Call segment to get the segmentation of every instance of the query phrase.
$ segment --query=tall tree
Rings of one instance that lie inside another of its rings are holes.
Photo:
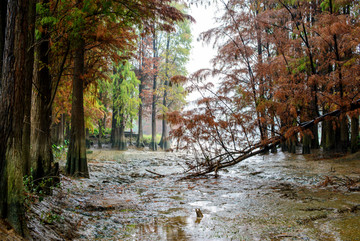
[[[0,109],[0,167],[0,218],[6,218],[18,233],[24,236],[28,235],[25,219],[23,201],[23,178],[26,164],[28,160],[24,159],[29,151],[23,145],[23,135],[25,116],[25,112],[30,106],[31,102],[23,102],[27,92],[24,87],[31,86],[31,77],[29,80],[26,70],[27,68],[26,63],[32,66],[31,59],[32,51],[28,49],[30,45],[28,37],[34,29],[29,27],[35,24],[29,21],[29,10],[35,8],[35,1],[19,0],[17,1],[8,1],[7,7],[6,26],[3,59],[1,76]]]
[[[89,79],[95,81],[94,75],[101,75],[100,70],[105,70],[98,68],[92,68],[91,64],[87,63],[87,73],[84,72],[84,68],[85,50],[88,50],[87,56],[89,60],[97,65],[102,62],[107,68],[110,59],[129,58],[134,47],[136,34],[134,30],[141,23],[148,27],[150,22],[159,21],[163,29],[172,30],[171,23],[178,20],[184,19],[186,16],[169,5],[169,1],[163,1],[153,0],[151,1],[131,1],[125,4],[114,1],[77,1],[75,5],[70,8],[73,14],[70,23],[71,34],[75,52],[74,55],[74,73],[72,107],[72,125],[70,144],[67,161],[67,172],[72,175],[88,176],[87,169],[86,155],[82,127],[79,123],[84,121],[83,114],[83,98],[80,93],[80,88],[84,88],[83,78],[86,76],[88,85]],[[129,56],[118,56],[117,51],[124,51],[126,50]],[[79,115],[79,117],[74,117],[73,115]],[[67,4],[67,2],[62,2],[62,4]]]
[[[162,98],[162,104],[159,103],[160,114],[162,115],[162,136],[159,145],[163,150],[167,150],[170,148],[169,125],[167,119],[167,114],[170,112],[181,109],[185,103],[185,92],[183,88],[184,81],[187,74],[185,66],[189,58],[192,38],[190,28],[190,21],[186,21],[182,22],[177,22],[175,26],[176,31],[171,33],[167,33],[161,45],[160,45],[163,50],[161,53],[161,60],[159,68],[159,77],[160,83],[158,91]],[[177,8],[184,12],[185,10],[184,6],[178,4]]]
[[[83,97],[84,85],[84,78],[85,44],[85,40],[80,32],[73,40],[73,44],[75,48],[74,61],[73,87],[72,96],[71,130],[70,135],[70,139],[69,148],[67,156],[67,160],[66,169],[67,173],[74,176],[89,177],[89,174],[86,156],[85,124],[84,119],[84,101]]]
[[[6,25],[7,20],[6,16],[7,12],[7,1],[4,1],[1,9],[0,10],[0,72],[2,69],[3,57],[3,53],[5,41]],[[1,87],[1,74],[0,76],[0,89]]]
[[[112,146],[117,148],[120,150],[127,150],[127,142],[125,138],[125,128],[133,128],[133,121],[136,117],[140,102],[137,87],[140,82],[137,78],[134,71],[132,69],[132,65],[127,61],[118,65],[114,64],[114,73],[112,76],[113,109],[113,123],[112,125],[114,129],[113,134],[113,144]]]
[[[31,139],[32,147],[31,158],[32,160],[31,167],[33,171],[32,175],[34,179],[41,181],[45,178],[54,177],[57,172],[53,162],[53,158],[51,136],[52,112],[52,106],[55,94],[55,83],[60,82],[61,73],[69,51],[69,43],[66,48],[65,53],[59,67],[60,70],[58,74],[54,79],[58,81],[53,81],[50,69],[51,45],[50,47],[51,32],[53,28],[53,23],[42,20],[50,18],[50,14],[49,1],[45,0],[38,5],[39,16],[37,20],[38,34],[38,38],[36,46],[36,57],[34,66],[33,89],[33,101],[31,118],[32,120],[32,126]]]
[[[157,149],[157,142],[156,138],[157,134],[156,128],[157,120],[157,98],[158,100],[157,93],[157,87],[158,67],[159,62],[158,58],[159,58],[157,37],[155,25],[153,25],[153,30],[152,28],[153,34],[152,38],[153,42],[153,53],[152,74],[153,82],[152,80],[153,85],[152,90],[152,100],[151,129],[151,136],[150,149],[154,151],[158,150]]]

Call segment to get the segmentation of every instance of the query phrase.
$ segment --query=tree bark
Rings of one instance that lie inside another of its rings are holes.
[[[0,10],[0,91],[1,89],[2,83],[1,78],[2,80],[2,74],[1,74],[3,62],[3,54],[5,41],[6,25],[7,4],[7,1],[3,1],[2,4],[2,6]]]
[[[357,113],[356,115],[352,116],[351,119],[351,153],[354,153],[358,151],[359,149],[359,117]]]
[[[112,121],[111,136],[110,140],[111,144],[111,147],[114,148],[115,146],[115,137],[116,133],[115,135],[116,129],[116,118],[115,118],[117,114],[117,110],[118,109],[114,108],[114,103],[113,106]]]
[[[143,59],[144,55],[143,44],[143,39],[141,36],[140,40],[140,44],[139,53],[140,54],[139,59],[140,59],[139,68],[140,81],[139,88],[139,96],[140,102],[138,114],[138,134],[136,142],[136,147],[141,148],[139,147],[144,147],[143,130],[143,120],[142,122],[143,116],[143,111],[144,95],[143,91],[145,87],[145,80],[143,70],[144,64]]]
[[[143,95],[144,83],[144,79],[142,76],[140,79],[141,82],[139,86],[139,94],[141,102],[139,106],[138,117],[138,134],[136,144],[137,148],[144,147],[143,134],[143,107],[144,99]]]
[[[119,141],[118,150],[127,150],[127,144],[124,131],[125,131],[125,126],[124,117],[122,117],[122,120],[119,127]]]
[[[101,149],[102,147],[102,139],[103,131],[102,133],[103,123],[102,125],[103,120],[100,119],[98,122],[98,130],[99,128],[98,133],[98,148]]]
[[[153,80],[153,92],[152,111],[152,116],[151,120],[152,130],[152,135],[150,145],[150,150],[156,151],[157,149],[157,145],[156,136],[157,132],[156,131],[156,104],[157,98],[156,94],[157,86],[157,75],[158,74],[154,73]],[[153,54],[154,60],[153,67],[153,71],[157,71],[156,63],[155,62],[157,58],[157,53],[155,28],[154,26],[153,43]]]
[[[35,180],[42,180],[42,178],[47,177],[54,176],[53,167],[53,158],[51,136],[52,112],[51,98],[52,88],[52,79],[50,74],[49,65],[50,44],[49,41],[50,36],[47,32],[46,27],[45,30],[42,34],[42,39],[36,49],[36,59],[35,68],[34,83],[35,87],[33,93],[33,97],[34,103],[32,107],[32,130],[31,137],[32,149],[31,154],[32,164],[31,166],[33,171],[32,174]],[[62,123],[58,123],[59,127]]]
[[[88,168],[86,154],[86,141],[85,137],[84,114],[83,98],[84,82],[83,78],[84,70],[84,64],[85,42],[81,34],[74,42],[75,47],[74,66],[73,86],[72,99],[72,112],[71,119],[70,142],[67,157],[67,161],[66,170],[67,174],[74,176],[89,177],[89,173]]]
[[[333,124],[334,120],[329,119],[331,120],[326,120],[323,122],[324,128],[325,134],[324,132],[325,138],[325,142],[323,146],[324,151],[327,152],[333,152],[335,149],[335,145],[336,139],[335,130]]]
[[[23,141],[23,145],[24,149],[23,150],[24,156],[23,158],[27,161],[24,167],[24,173],[29,176],[30,172],[31,161],[30,154],[30,148],[29,148],[31,144],[30,140],[31,130],[31,108],[32,82],[26,80],[25,93],[23,101],[30,104],[24,106],[24,118]],[[29,0],[29,5],[27,13],[28,30],[27,37],[27,44],[26,49],[28,53],[27,53],[25,61],[25,70],[26,78],[31,80],[33,76],[34,52],[35,30],[35,22],[36,10],[35,8],[37,0]]]
[[[338,151],[345,153],[348,151],[349,141],[349,135],[348,120],[347,115],[344,115],[339,117],[339,125],[340,123],[339,131],[340,139],[338,139],[337,146]]]
[[[165,78],[164,85],[163,104],[164,108],[167,108],[167,88],[169,84],[169,75],[168,70],[169,66],[169,59],[170,43],[171,37],[170,39],[170,35],[168,32],[166,48],[165,63]],[[161,139],[159,144],[162,149],[166,151],[170,149],[170,145],[169,134],[166,117],[165,113],[163,114],[162,123],[162,134]]]
[[[24,102],[26,92],[25,88],[31,84],[31,79],[27,75],[27,68],[26,64],[33,64],[27,60],[31,59],[30,54],[34,54],[26,48],[29,46],[28,34],[31,30],[30,25],[35,24],[30,22],[28,12],[34,2],[25,0],[18,0],[16,1],[8,1],[7,7],[6,26],[4,48],[1,77],[0,102],[0,188],[0,217],[5,218],[17,232],[23,236],[28,235],[24,212],[23,183],[24,168],[28,160],[26,160],[24,154],[30,146],[23,146],[23,137],[25,114],[25,110],[30,107],[30,102]]]
[[[61,114],[61,117],[59,125],[58,138],[57,144],[60,145],[64,145],[65,135],[66,116],[65,112],[64,114]]]

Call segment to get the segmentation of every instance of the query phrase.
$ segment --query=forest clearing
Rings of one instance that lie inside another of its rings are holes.
[[[360,179],[360,138],[359,125],[360,103],[360,5],[358,0],[203,0],[6,0],[1,3],[0,20],[0,240],[355,240],[359,239]],[[201,47],[197,43],[208,46],[202,53],[198,51]]]

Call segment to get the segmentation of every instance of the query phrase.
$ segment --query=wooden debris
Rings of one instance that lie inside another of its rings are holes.
[[[161,174],[148,170],[149,169],[145,169],[146,171],[150,173],[158,176],[159,177],[164,177],[166,176]]]

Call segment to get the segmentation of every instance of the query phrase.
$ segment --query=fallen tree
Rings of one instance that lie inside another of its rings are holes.
[[[218,155],[210,159],[205,158],[202,162],[198,162],[197,165],[188,165],[189,169],[184,172],[188,174],[181,179],[183,179],[201,176],[214,172],[216,177],[218,171],[223,168],[235,165],[248,158],[262,153],[283,142],[287,140],[297,134],[309,129],[314,125],[327,119],[333,117],[337,117],[350,111],[353,111],[360,108],[360,98],[358,100],[343,108],[327,113],[316,118],[299,124],[295,127],[289,129],[284,133],[269,139],[265,141],[259,142],[254,145],[245,147],[243,150],[236,152],[226,152]]]

